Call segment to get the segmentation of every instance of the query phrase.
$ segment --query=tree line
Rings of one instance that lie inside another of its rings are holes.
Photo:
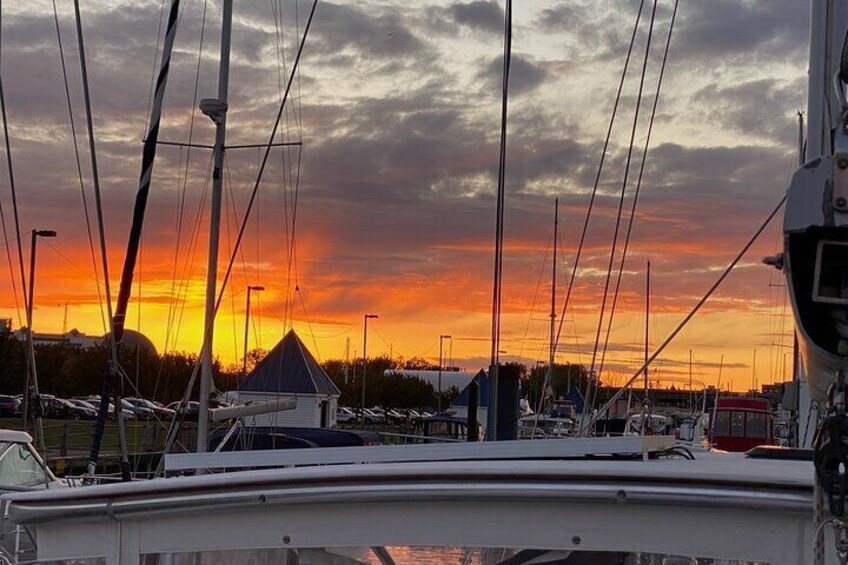
[[[104,343],[84,349],[65,343],[35,345],[35,357],[40,391],[65,398],[100,393],[109,355],[109,349]],[[160,355],[154,351],[136,348],[121,348],[120,363],[127,376],[124,388],[124,396],[138,396],[167,403],[180,399],[187,388],[198,357],[195,353],[171,352]],[[368,359],[365,377],[366,405],[399,408],[432,409],[439,404],[438,392],[432,384],[416,377],[403,374],[402,370],[438,370],[437,366],[424,359],[397,360],[382,356]],[[0,333],[0,394],[21,394],[24,390],[25,372],[25,344],[10,332]],[[361,402],[363,361],[360,357],[349,362],[338,359],[327,360],[321,364],[341,392],[340,405],[359,406]],[[566,396],[570,386],[585,390],[588,374],[584,366],[577,364],[556,364],[546,396]],[[535,407],[542,392],[547,366],[529,368],[520,365],[523,395]],[[221,391],[235,390],[244,376],[241,362],[225,366],[216,359],[213,364],[214,385]],[[263,350],[255,350],[248,353],[247,368],[248,374],[268,352]],[[460,391],[454,386],[442,391],[441,406],[448,406]],[[197,399],[197,382],[191,396]],[[386,374],[390,370],[399,372]]]

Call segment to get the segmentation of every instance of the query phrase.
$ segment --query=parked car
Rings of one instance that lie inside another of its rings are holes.
[[[336,419],[337,423],[354,423],[359,420],[358,416],[348,407],[338,407],[336,413]]]
[[[195,401],[190,401],[183,407],[184,417],[185,421],[197,421],[199,414],[199,403]],[[167,408],[174,411],[179,414],[181,412],[180,405],[180,401],[176,401],[167,405]]]
[[[67,402],[77,407],[89,410],[93,410],[96,416],[98,410],[98,406],[80,399],[74,398],[66,399]]]
[[[165,407],[158,403],[141,398],[125,398],[126,401],[136,407],[149,410],[160,419],[171,419],[175,415],[175,411]]]
[[[394,423],[400,423],[404,421],[405,417],[398,411],[393,409],[389,409],[385,411],[385,413],[387,418],[389,422]]]
[[[82,400],[94,406],[96,410],[99,410],[100,400],[100,395],[92,395],[87,397],[75,397],[75,399]],[[125,420],[132,420],[136,418],[136,414],[133,410],[129,410],[125,405],[121,410],[122,415]],[[115,416],[115,408],[114,403],[110,401],[109,404],[109,414],[111,414],[113,419]]]
[[[134,413],[135,417],[140,420],[150,420],[155,419],[155,412],[149,407],[143,404],[143,399],[138,399],[121,398],[122,407]],[[141,400],[142,403],[137,402]]]
[[[68,401],[49,394],[39,394],[42,417],[50,419],[95,419],[97,414],[95,410],[78,406],[73,404]]]
[[[380,415],[369,409],[364,409],[364,422],[367,424],[376,424],[383,423],[385,420],[384,416]],[[363,410],[358,408],[355,411],[357,418],[361,420],[362,418]]]
[[[387,421],[386,411],[382,407],[376,406],[368,410],[376,416],[377,423],[386,423]]]
[[[0,395],[0,417],[9,418],[21,416],[21,400],[13,396],[5,395]]]

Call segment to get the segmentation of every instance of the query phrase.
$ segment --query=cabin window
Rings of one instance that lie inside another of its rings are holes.
[[[435,422],[431,422],[428,432],[428,435],[435,436],[451,436],[451,431],[448,422],[441,422],[437,421]]]
[[[27,446],[16,444],[7,449],[0,460],[0,485],[31,487],[46,483],[46,478],[44,469],[34,455]]]
[[[747,415],[747,437],[758,438],[767,438],[767,417],[765,413],[749,412]]]
[[[726,411],[716,411],[715,416],[715,421],[713,427],[713,436],[726,437],[730,435],[730,412]]]
[[[732,411],[730,419],[730,437],[745,437],[745,412],[739,411]]]

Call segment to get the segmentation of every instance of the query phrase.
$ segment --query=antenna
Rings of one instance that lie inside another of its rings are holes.
[[[344,357],[345,359],[343,369],[344,382],[347,383],[349,382],[349,368],[350,346],[350,337],[347,337],[346,340]]]

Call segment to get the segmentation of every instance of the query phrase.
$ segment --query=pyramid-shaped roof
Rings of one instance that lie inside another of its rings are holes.
[[[290,330],[268,354],[248,375],[238,388],[243,391],[306,394],[317,394],[340,395],[339,390],[293,330]]]
[[[478,399],[477,406],[481,408],[487,408],[489,396],[489,383],[488,374],[482,368],[472,380],[477,381],[478,391]],[[467,407],[469,404],[469,385],[465,387],[451,404],[454,407]]]

